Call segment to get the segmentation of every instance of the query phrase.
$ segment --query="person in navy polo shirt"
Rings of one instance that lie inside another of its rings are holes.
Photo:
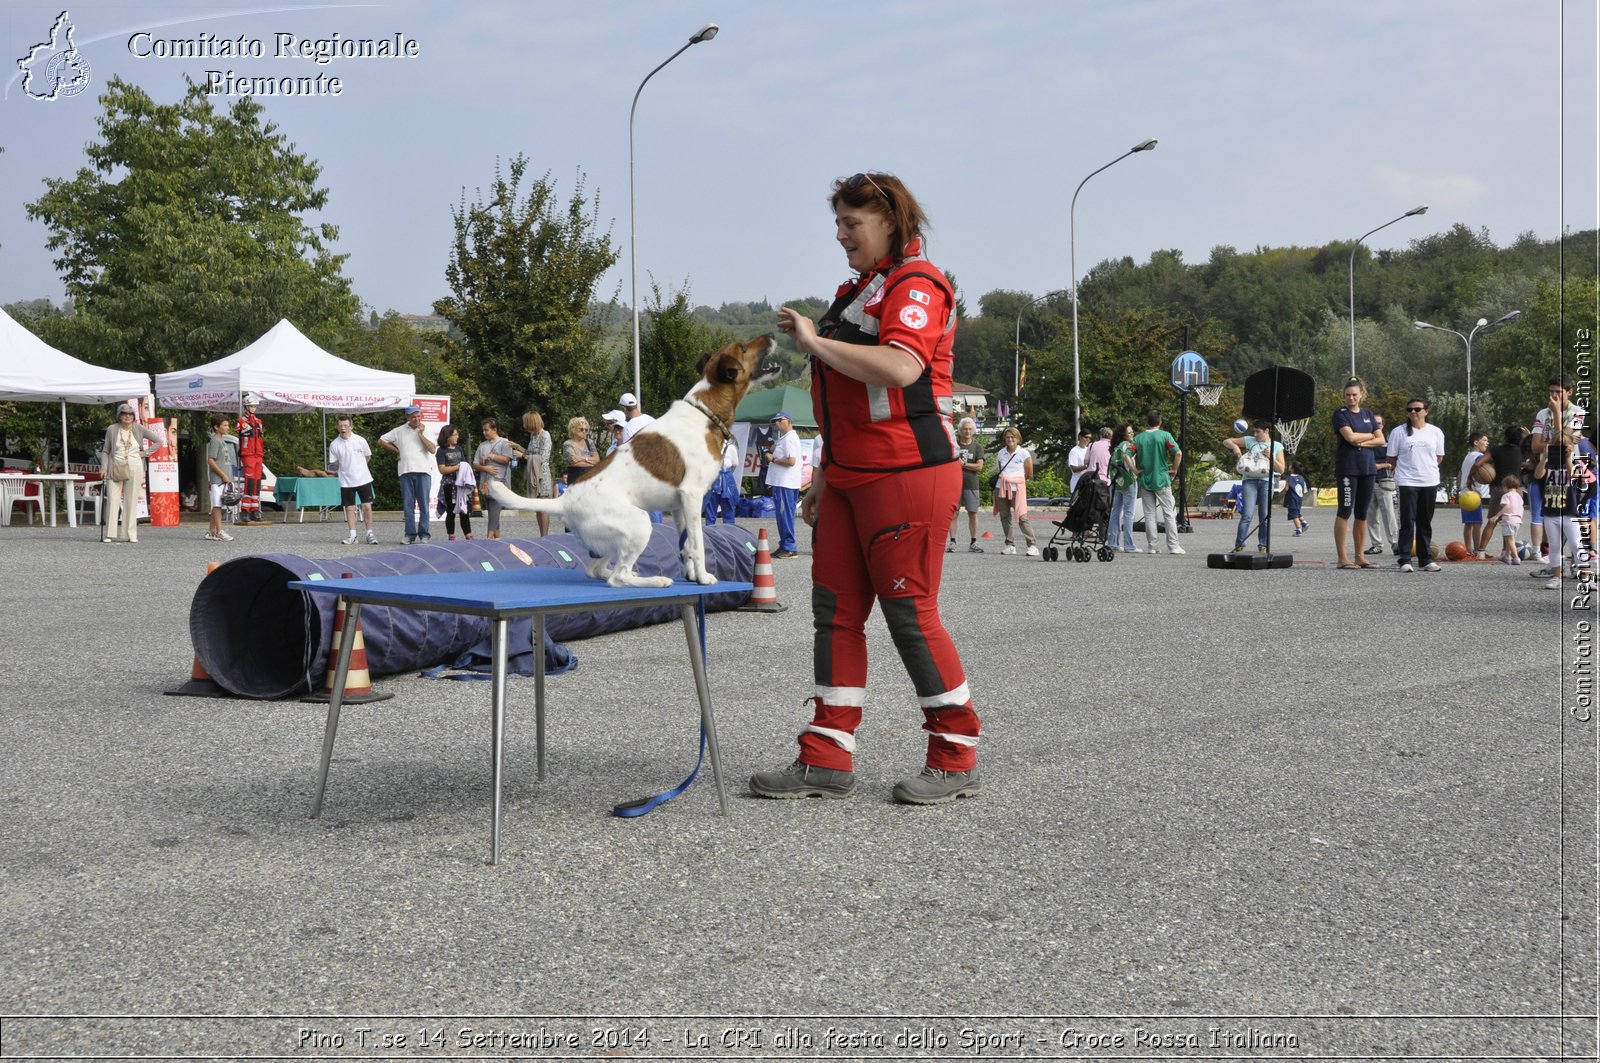
[[[1360,378],[1351,377],[1343,390],[1344,406],[1333,414],[1332,425],[1336,440],[1335,470],[1338,492],[1338,506],[1334,529],[1338,567],[1342,569],[1369,568],[1378,567],[1364,557],[1368,518],[1376,481],[1376,451],[1387,446],[1383,433],[1378,429],[1371,411],[1361,405],[1366,393]],[[1353,532],[1354,548],[1351,552],[1349,538]]]

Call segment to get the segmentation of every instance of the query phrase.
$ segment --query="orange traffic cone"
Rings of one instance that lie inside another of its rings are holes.
[[[376,692],[371,679],[360,621],[358,617],[350,636],[354,641],[341,702],[345,704],[374,702],[393,698],[392,694]],[[347,624],[346,604],[344,597],[338,598],[329,651],[328,668],[323,691],[306,696],[302,701],[322,703],[331,700],[336,680],[338,661]],[[354,573],[342,573],[342,578],[354,578]]]
[[[196,652],[192,658],[191,678],[178,688],[165,691],[166,695],[223,698],[234,696],[217,684],[210,676]],[[221,565],[217,562],[210,562],[207,566],[207,576]]]
[[[758,535],[753,580],[754,589],[746,603],[738,607],[739,611],[752,611],[770,613],[784,611],[786,607],[778,602],[771,556],[765,527],[758,529]]]

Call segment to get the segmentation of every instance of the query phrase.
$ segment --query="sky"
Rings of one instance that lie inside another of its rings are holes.
[[[1504,246],[1526,231],[1545,239],[1597,227],[1597,36],[1595,0],[1106,0],[775,3],[770,0],[640,0],[323,4],[202,2],[53,4],[8,0],[0,14],[0,302],[65,297],[42,228],[24,213],[48,177],[71,177],[97,133],[98,95],[116,74],[166,103],[181,98],[185,76],[339,78],[340,93],[262,100],[268,117],[321,168],[330,203],[314,220],[335,224],[355,292],[371,310],[423,314],[443,295],[454,208],[493,180],[496,166],[523,152],[533,176],[549,171],[563,204],[582,180],[621,254],[596,294],[630,299],[629,109],[641,81],[709,21],[721,29],[652,76],[639,97],[634,146],[639,287],[688,288],[695,305],[829,295],[848,273],[826,202],[831,181],[868,168],[898,174],[931,219],[929,257],[954,274],[969,305],[994,288],[1045,294],[1104,260],[1178,249],[1187,263],[1205,262],[1214,247],[1312,246],[1355,238],[1423,203],[1430,208],[1368,238],[1370,248],[1399,248],[1461,222]],[[24,84],[19,59],[48,70],[50,30],[65,9],[87,81],[76,94],[40,100],[52,83],[42,74]],[[280,33],[294,40],[378,39],[410,41],[415,54],[399,58],[277,58]],[[264,56],[188,58],[154,54],[202,36],[259,42]],[[1082,187],[1074,218],[1069,206],[1079,181],[1152,136],[1157,149],[1125,157]]]

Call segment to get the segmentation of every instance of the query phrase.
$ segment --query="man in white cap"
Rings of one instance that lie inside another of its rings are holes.
[[[432,484],[432,470],[435,466],[433,455],[437,449],[437,442],[428,436],[423,423],[423,411],[420,405],[412,404],[405,407],[406,423],[391,430],[379,438],[380,446],[399,455],[398,472],[404,515],[406,544],[410,545],[420,541],[425,544],[430,542],[429,504]]]
[[[240,523],[247,525],[267,525],[261,516],[260,495],[264,469],[264,425],[257,415],[260,398],[251,392],[243,397],[243,411],[238,419],[237,428],[240,458],[244,480],[240,511]]]
[[[619,405],[625,417],[622,439],[623,443],[632,438],[634,434],[654,421],[653,417],[641,411],[637,397],[632,393],[625,393],[620,396]]]
[[[608,438],[608,445],[605,453],[609,455],[619,447],[625,438],[625,431],[626,415],[620,410],[614,409],[602,415]]]
[[[792,416],[781,410],[771,420],[774,439],[770,452],[770,463],[765,480],[771,491],[775,506],[775,516],[779,538],[779,547],[772,555],[776,560],[799,557],[795,535],[795,522],[799,493],[803,480],[800,437],[793,427]]]

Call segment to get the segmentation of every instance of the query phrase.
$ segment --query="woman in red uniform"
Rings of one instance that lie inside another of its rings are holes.
[[[750,788],[763,798],[844,797],[854,791],[853,756],[864,700],[867,666],[864,624],[876,600],[913,684],[929,737],[924,771],[894,786],[896,801],[934,805],[979,793],[975,751],[980,729],[959,657],[937,611],[946,533],[959,500],[962,476],[950,423],[955,300],[947,278],[922,256],[923,211],[901,181],[876,171],[835,182],[831,198],[838,240],[856,277],[842,286],[820,324],[788,308],[780,311],[780,326],[812,360],[812,395],[823,438],[821,461],[800,514],[815,530],[813,549],[814,675],[813,718],[799,737],[800,754],[790,768],[753,775]]]

